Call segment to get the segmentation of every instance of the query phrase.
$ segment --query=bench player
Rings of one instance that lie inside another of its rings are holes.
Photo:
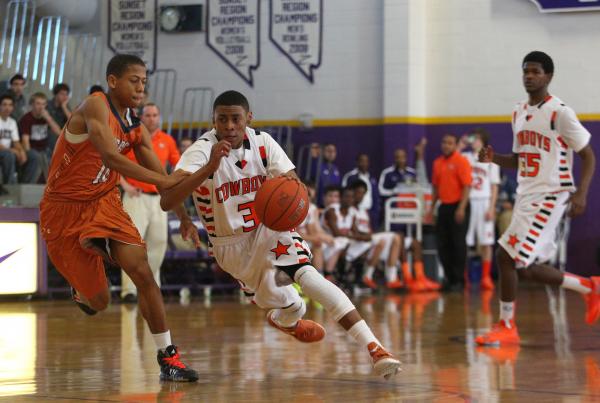
[[[254,291],[254,302],[261,308],[269,309],[267,319],[271,326],[304,342],[317,342],[325,337],[325,331],[319,324],[302,318],[306,310],[305,303],[291,284],[296,281],[306,296],[322,305],[371,356],[375,374],[388,378],[399,370],[400,362],[384,349],[346,295],[332,283],[324,278],[311,264],[309,248],[297,232],[277,232],[269,229],[260,223],[253,207],[255,193],[266,178],[283,175],[297,179],[294,166],[280,146],[266,133],[249,128],[252,117],[248,101],[240,92],[226,91],[217,97],[213,105],[213,129],[202,136],[183,154],[176,168],[193,174],[179,184],[165,191],[161,199],[162,209],[169,209],[179,204],[193,192],[195,204],[208,232],[215,259],[222,268],[243,283],[246,288]]]

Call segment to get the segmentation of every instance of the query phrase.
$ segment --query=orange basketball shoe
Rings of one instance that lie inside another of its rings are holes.
[[[364,284],[368,287],[372,289],[376,289],[377,287],[377,285],[373,279],[365,276],[362,280]]]
[[[585,320],[587,324],[592,324],[596,322],[600,317],[600,276],[595,276],[590,278],[592,285],[592,289],[590,293],[584,295],[587,307]]]
[[[485,290],[494,290],[495,287],[492,279],[488,276],[483,276],[480,283],[480,289]]]
[[[397,279],[397,280],[387,282],[385,286],[389,289],[399,289],[404,287],[404,285],[401,281]]]
[[[299,341],[307,343],[317,342],[323,339],[326,333],[324,328],[319,324],[311,320],[301,319],[292,327],[284,327],[279,325],[272,319],[272,315],[275,310],[270,310],[267,315],[269,325],[285,333],[294,337]]]
[[[508,344],[520,344],[520,339],[516,325],[511,319],[510,323],[511,327],[507,327],[504,320],[500,320],[497,324],[493,325],[492,329],[488,332],[480,336],[476,337],[475,342],[480,345],[496,345],[496,346]]]
[[[401,362],[392,356],[393,355],[386,350],[381,346],[374,342],[368,344],[368,349],[373,361],[373,368],[375,375],[382,376],[387,379],[399,372],[402,369],[400,368]]]

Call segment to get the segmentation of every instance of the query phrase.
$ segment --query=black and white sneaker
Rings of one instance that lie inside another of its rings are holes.
[[[184,382],[194,382],[199,379],[198,372],[187,367],[184,363],[180,361],[180,356],[178,352],[178,347],[171,345],[164,350],[166,351],[159,350],[157,354],[157,359],[160,366],[160,379],[165,381]]]
[[[97,311],[93,309],[89,306],[81,301],[81,299],[77,291],[72,287],[71,288],[71,295],[72,299],[82,311],[88,315],[92,316],[98,313],[97,312]]]

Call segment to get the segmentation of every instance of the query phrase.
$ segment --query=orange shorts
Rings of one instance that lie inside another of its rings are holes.
[[[104,268],[103,258],[96,249],[92,247],[92,240],[99,241],[103,243],[110,239],[120,242],[146,247],[130,217],[123,209],[119,191],[116,189],[98,199],[86,202],[74,202],[52,201],[44,198],[40,205],[40,218],[42,235],[46,242],[48,254],[51,260],[63,277],[80,293],[88,299],[93,297],[104,291],[108,286]]]

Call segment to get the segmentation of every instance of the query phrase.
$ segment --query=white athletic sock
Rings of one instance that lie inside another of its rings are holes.
[[[565,273],[563,277],[563,281],[561,287],[575,291],[582,294],[587,294],[591,292],[592,288],[592,284],[590,279],[571,274],[572,273]]]
[[[352,311],[356,309],[345,293],[331,282],[327,280],[312,266],[306,265],[299,269],[295,274],[294,281],[300,285],[305,295],[321,304],[333,317],[336,322]]]
[[[366,271],[365,269],[364,277],[370,279],[372,279],[374,271],[375,271],[375,267],[373,266],[367,266]]]
[[[354,324],[347,332],[356,340],[359,345],[366,347],[372,342],[374,342],[381,346],[381,344],[377,338],[376,338],[367,324],[364,320],[360,320],[360,321]]]
[[[157,349],[160,350],[164,351],[166,348],[172,344],[171,339],[170,331],[168,329],[166,332],[162,333],[152,334],[152,336],[156,345]]]
[[[508,302],[500,301],[500,320],[503,320],[508,328],[512,328],[511,321],[513,320],[514,316],[514,302]]]
[[[276,323],[283,327],[293,327],[303,316],[306,312],[306,306],[303,300],[300,297],[298,300],[287,307],[274,310],[274,311],[271,317]]]
[[[398,271],[397,267],[393,266],[389,267],[388,266],[385,270],[385,274],[386,280],[388,282],[392,282],[397,280],[398,278],[397,271]]]

